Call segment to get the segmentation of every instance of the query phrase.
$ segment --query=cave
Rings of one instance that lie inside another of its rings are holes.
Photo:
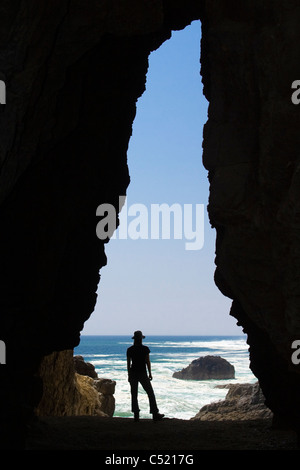
[[[231,314],[248,337],[251,369],[259,381],[269,407],[277,418],[298,431],[300,415],[298,399],[300,388],[299,365],[292,358],[294,341],[300,340],[299,235],[298,107],[292,100],[292,85],[300,76],[298,29],[300,17],[300,7],[294,0],[280,1],[190,0],[137,0],[84,3],[80,0],[25,3],[21,0],[4,1],[1,6],[1,23],[0,80],[5,83],[6,101],[0,105],[0,162],[0,264],[1,268],[0,299],[0,339],[6,347],[6,363],[0,366],[1,382],[1,446],[22,445],[27,425],[40,401],[45,380],[51,380],[40,373],[44,358],[54,353],[71,350],[78,345],[83,324],[94,312],[101,269],[106,263],[105,246],[108,241],[96,237],[96,209],[101,203],[111,204],[118,208],[119,196],[125,194],[130,182],[127,153],[138,98],[144,93],[150,53],[171,37],[171,31],[183,29],[194,20],[201,20],[201,76],[204,94],[209,103],[208,118],[203,130],[203,164],[208,171],[210,187],[208,210],[211,225],[216,231],[215,282],[220,292],[232,300]]]

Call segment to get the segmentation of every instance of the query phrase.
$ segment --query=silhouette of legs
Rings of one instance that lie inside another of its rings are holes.
[[[148,396],[150,408],[150,412],[153,416],[158,415],[159,410],[158,409],[154,393],[151,382],[146,374],[141,376],[133,376],[130,378],[132,411],[136,416],[139,412],[138,399],[138,383],[140,382]]]
[[[140,410],[139,409],[137,396],[138,394],[138,379],[136,378],[131,377],[130,381],[131,389],[131,407],[132,411],[134,414],[138,414]]]

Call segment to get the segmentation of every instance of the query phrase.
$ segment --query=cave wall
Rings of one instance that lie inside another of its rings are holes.
[[[209,172],[210,188],[209,210],[210,221],[217,231],[215,281],[221,292],[233,299],[231,314],[238,319],[249,337],[251,368],[260,381],[269,407],[283,418],[291,418],[296,426],[300,416],[297,401],[299,394],[299,366],[292,363],[292,342],[299,337],[300,282],[299,245],[299,109],[291,102],[292,84],[300,75],[298,28],[300,13],[300,4],[293,1],[243,2],[243,7],[237,2],[210,1],[206,3],[201,60],[205,94],[209,101],[208,121],[204,127],[203,162]]]
[[[0,177],[0,261],[1,271],[0,294],[0,338],[6,343],[7,364],[0,369],[0,446],[16,446],[23,441],[26,425],[42,395],[42,382],[38,373],[41,359],[53,352],[73,349],[78,343],[84,323],[94,310],[100,270],[106,263],[104,243],[96,237],[96,208],[103,203],[119,204],[119,195],[124,195],[130,180],[126,153],[136,111],[136,100],[144,92],[149,53],[171,36],[169,6],[159,1],[91,1],[87,4],[80,0],[33,2],[14,0],[1,2],[0,23],[1,39],[0,64],[1,79],[5,80],[7,92],[6,105],[1,108]],[[194,16],[187,10],[179,21],[188,24]],[[192,11],[198,7],[197,2],[190,2]]]
[[[121,0],[84,2],[80,0],[45,1],[3,0],[0,9],[0,78],[5,80],[7,88],[7,103],[0,111],[0,218],[1,222],[0,241],[0,337],[7,345],[7,364],[1,367],[0,410],[3,424],[0,430],[9,442],[9,427],[16,443],[15,429],[21,430],[20,421],[26,422],[42,393],[42,384],[36,372],[43,357],[55,351],[69,350],[77,346],[83,325],[94,309],[100,269],[106,264],[105,244],[96,237],[96,208],[102,203],[118,204],[118,196],[125,194],[130,181],[126,154],[136,110],[136,101],[145,89],[149,54],[170,37],[172,30],[183,28],[196,18],[202,22],[201,69],[204,93],[209,102],[209,114],[203,137],[203,162],[208,171],[210,184],[209,211],[210,220],[217,233],[215,282],[223,293],[233,299],[231,312],[247,333],[250,350],[251,368],[259,379],[268,404],[274,412],[297,423],[300,413],[297,397],[299,393],[299,371],[291,362],[291,342],[299,333],[298,155],[297,107],[291,103],[291,83],[300,76],[298,30],[300,11],[296,1],[243,1]]]

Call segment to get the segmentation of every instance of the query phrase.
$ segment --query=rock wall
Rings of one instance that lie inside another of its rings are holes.
[[[210,187],[209,212],[210,219],[217,232],[215,282],[222,292],[233,299],[231,313],[243,327],[248,336],[252,371],[259,379],[268,404],[275,413],[292,419],[296,427],[300,417],[297,400],[300,390],[299,367],[291,362],[293,340],[299,338],[299,288],[299,189],[299,109],[291,101],[293,81],[300,76],[298,28],[297,24],[300,17],[300,5],[294,1],[267,1],[225,2],[214,0],[206,3],[201,55],[204,92],[209,101],[208,121],[204,127],[203,161],[209,172]]]
[[[1,268],[0,297],[0,339],[6,342],[7,366],[0,369],[0,379],[3,385],[0,389],[0,446],[18,446],[22,443],[26,425],[42,395],[41,377],[37,374],[42,358],[54,352],[72,349],[78,344],[82,327],[94,309],[101,269],[106,263],[105,242],[96,237],[96,208],[103,203],[111,203],[118,209],[119,195],[125,195],[130,180],[126,154],[136,110],[136,100],[144,92],[149,53],[171,36],[172,23],[176,20],[182,28],[193,19],[199,3],[191,0],[182,9],[182,3],[157,0],[137,0],[91,1],[88,6],[81,0],[44,1],[4,0],[1,5],[0,26],[0,79],[5,80],[7,91],[6,105],[1,107],[0,120],[1,137],[0,142],[0,264]]]
[[[85,367],[76,367],[77,361],[74,361],[72,349],[66,351],[56,352],[44,357],[39,368],[38,375],[43,379],[43,392],[41,400],[35,410],[36,416],[80,416],[84,415],[113,417],[115,406],[115,401],[114,396],[116,382],[109,379],[99,378],[94,368],[90,368],[83,360]]]
[[[6,342],[8,364],[0,370],[1,445],[18,445],[31,411],[41,398],[42,388],[38,372],[42,358],[54,352],[72,349],[78,344],[81,328],[94,309],[100,269],[106,264],[105,243],[96,238],[96,208],[102,203],[118,204],[118,196],[125,194],[130,180],[126,155],[138,98],[144,92],[149,53],[171,36],[171,30],[183,28],[196,18],[202,21],[201,71],[205,95],[209,102],[209,117],[204,129],[203,158],[210,182],[209,217],[217,232],[215,281],[220,290],[233,300],[231,312],[247,333],[250,347],[251,367],[259,380],[268,404],[275,413],[288,419],[298,427],[300,416],[298,400],[300,389],[299,370],[290,360],[292,339],[299,339],[299,157],[298,107],[291,103],[291,83],[300,77],[298,29],[300,17],[300,6],[296,0],[237,1],[205,0],[119,0],[87,3],[82,0],[47,0],[43,1],[3,0],[0,9],[0,77],[7,85],[7,104],[0,111],[0,273],[0,339]]]

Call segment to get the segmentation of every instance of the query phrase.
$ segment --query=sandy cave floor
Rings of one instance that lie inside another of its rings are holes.
[[[30,427],[26,450],[81,450],[122,451],[127,450],[168,451],[241,450],[298,450],[296,433],[290,430],[274,429],[270,420],[241,421],[210,421],[167,419],[157,422],[147,419],[136,422],[129,418],[107,418],[82,416],[74,417],[49,417],[41,418]]]

